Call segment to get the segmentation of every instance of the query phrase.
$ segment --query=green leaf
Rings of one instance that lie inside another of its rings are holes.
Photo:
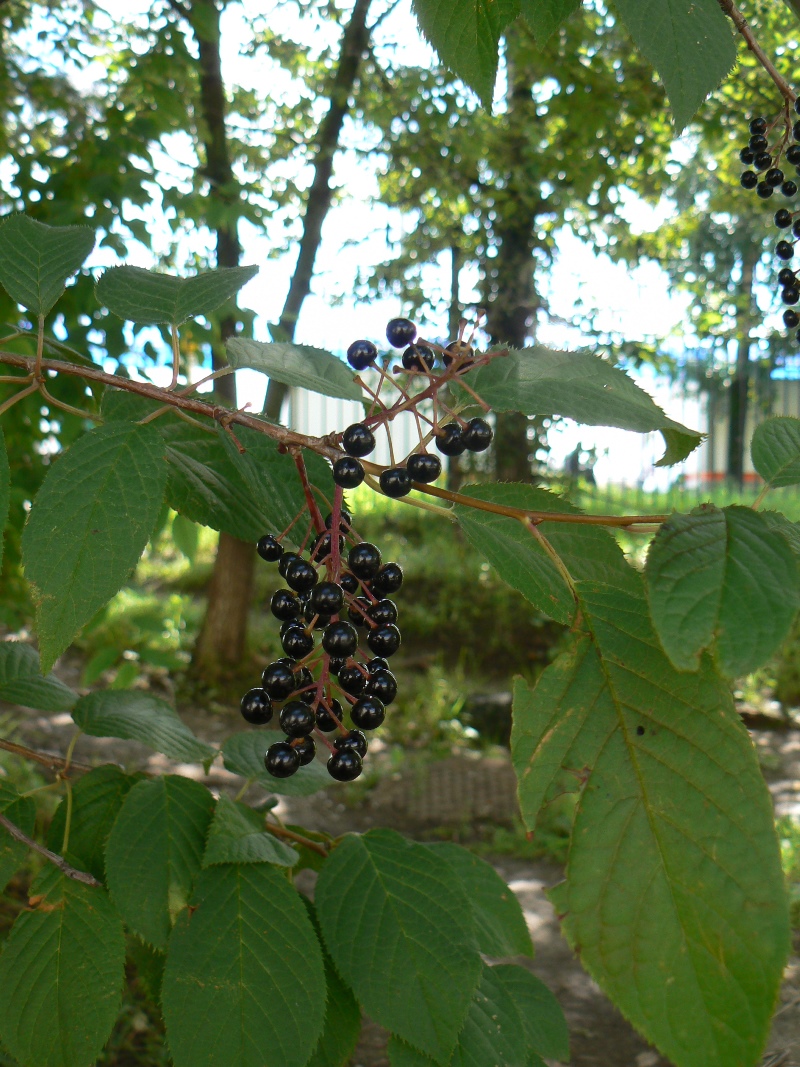
[[[769,511],[763,511],[758,513],[768,527],[781,535],[787,543],[796,558],[800,558],[800,523],[790,521],[781,513]]]
[[[300,898],[281,873],[266,864],[232,864],[209,868],[201,874],[192,902],[192,912],[181,915],[170,940],[162,997],[170,1050],[176,1067],[305,1067],[323,1029],[325,985],[321,948]]]
[[[35,315],[47,315],[64,291],[66,281],[79,269],[94,247],[96,235],[92,229],[82,226],[51,227],[21,214],[11,214],[0,223],[0,283],[14,302],[21,305]]]
[[[0,959],[0,1033],[4,1044],[16,1058],[29,1067],[84,1067],[95,1062],[111,1032],[121,1001],[124,973],[125,946],[122,925],[104,890],[92,888],[48,870],[35,889],[40,898],[33,909],[17,917]]]
[[[493,977],[500,983],[516,1005],[524,1028],[529,1048],[534,1049],[538,1055],[551,1059],[569,1061],[569,1035],[566,1020],[558,1000],[542,981],[524,967],[512,965],[500,965],[493,968]]]
[[[674,515],[663,524],[650,546],[646,567],[647,587],[651,617],[665,652],[679,670],[696,670],[701,652],[715,644],[715,654],[722,672],[733,677],[749,673],[765,662],[781,643],[788,632],[798,606],[797,562],[785,538],[771,529],[760,515],[747,508],[735,506],[720,510],[706,504],[687,515]]]
[[[517,898],[493,867],[466,849],[451,842],[442,842],[427,845],[447,861],[470,902],[479,950],[483,955],[499,958],[521,955],[533,956],[533,947],[523,912]]]
[[[198,551],[200,527],[194,522],[179,514],[175,514],[171,526],[172,539],[179,551],[193,564]]]
[[[680,462],[698,446],[703,435],[669,419],[648,394],[638,387],[621,369],[588,352],[559,352],[541,347],[533,347],[498,357],[469,377],[471,386],[497,411],[519,411],[528,415],[562,415],[583,424],[612,426],[641,433],[661,431],[668,449],[656,465],[665,466]]]
[[[227,358],[232,367],[254,369],[268,375],[271,380],[290,386],[307,389],[330,397],[360,401],[363,397],[362,389],[354,382],[354,374],[346,364],[328,351],[312,347],[279,342],[268,343],[237,337],[227,341]]]
[[[48,670],[85,623],[116,594],[134,568],[148,540],[162,502],[166,477],[163,440],[154,426],[112,422],[80,437],[51,467],[35,499],[22,538],[23,563],[37,603],[37,627],[43,664]]]
[[[173,708],[164,701],[142,690],[105,690],[91,693],[79,699],[72,712],[74,722],[87,734],[98,737],[114,737],[138,741],[173,759],[189,762],[203,762],[214,758],[216,750],[198,739],[179,717]]]
[[[455,515],[468,540],[492,564],[503,579],[539,609],[557,621],[569,625],[575,613],[574,598],[560,573],[537,539],[518,519],[456,504]],[[589,525],[544,521],[538,528],[560,556],[574,579],[609,581],[635,592],[639,587],[639,577],[627,563],[614,537],[608,530]],[[522,484],[497,483],[493,485],[469,485],[460,491],[474,499],[527,510],[579,515],[580,511],[550,492]]]
[[[519,15],[519,0],[419,0],[415,0],[413,5],[420,29],[447,67],[476,92],[487,109],[491,109],[498,62],[499,41],[505,28]]]
[[[328,954],[323,951],[323,959],[327,994],[325,1012],[324,1029],[307,1067],[343,1067],[348,1064],[358,1042],[362,1026],[361,1011],[353,994],[339,976]]]
[[[284,739],[282,732],[271,730],[251,730],[232,734],[221,747],[226,769],[254,781],[272,793],[290,796],[308,796],[332,784],[323,764],[315,760],[302,768],[289,779],[276,779],[267,772],[264,765],[264,758],[267,750],[272,744]]]
[[[615,7],[631,35],[637,48],[656,69],[669,97],[677,134],[683,130],[705,99],[728,76],[736,61],[736,45],[731,26],[715,0],[649,0],[645,5],[639,0],[616,0]]]
[[[581,0],[521,0],[521,14],[529,26],[539,44],[543,44],[566,20],[571,15],[581,7]]]
[[[751,442],[751,454],[754,467],[770,489],[793,485],[800,483],[800,419],[784,416],[777,416],[765,420],[756,427]]]
[[[109,888],[122,917],[131,930],[154,947],[164,949],[177,914],[187,906],[194,881],[201,868],[206,834],[213,814],[214,800],[206,788],[189,779],[173,776],[164,776],[136,784],[128,793],[110,835],[106,851],[106,870]]]
[[[129,791],[137,782],[139,776],[130,776],[114,765],[103,765],[78,778],[72,786],[72,811],[67,859],[74,865],[90,873],[99,881],[105,881],[104,855],[106,844],[115,820]],[[66,819],[67,802],[62,800],[55,812],[48,831],[47,846],[56,853],[61,853]]]
[[[524,824],[532,830],[543,804],[566,790],[579,791],[565,881],[550,894],[569,940],[588,971],[634,1025],[679,1067],[726,1067],[756,1063],[765,1040],[788,949],[787,904],[769,796],[750,740],[737,715],[728,690],[706,661],[696,674],[678,674],[658,647],[644,599],[594,583],[579,583],[578,592],[590,632],[544,671],[533,691],[521,679],[515,683],[512,752]]]
[[[430,849],[407,840],[391,830],[374,830],[360,837],[347,835],[324,864],[317,883],[315,903],[325,942],[338,971],[371,1018],[444,1065],[453,1051],[481,971],[468,899],[460,885],[454,881],[451,866]]]
[[[36,807],[32,798],[22,798],[12,786],[0,779],[0,812],[24,833],[31,837],[34,831],[36,815]],[[4,828],[0,828],[0,893],[16,872],[25,862],[28,850],[25,845],[13,839]]]
[[[41,675],[38,653],[30,646],[21,642],[5,640],[0,643],[0,698],[6,702],[50,712],[70,710],[79,696],[51,673],[46,678]]]
[[[4,541],[3,535],[8,519],[10,499],[10,470],[4,435],[0,427],[0,567],[2,564]]]
[[[212,312],[236,294],[260,269],[256,266],[233,267],[204,272],[188,279],[181,279],[155,271],[131,266],[109,268],[100,278],[95,289],[98,301],[120,318],[142,325],[168,324],[177,326],[186,321]]]
[[[270,863],[281,866],[291,867],[297,863],[298,854],[295,850],[264,830],[264,816],[241,804],[234,802],[222,793],[217,803],[213,820],[209,829],[203,863],[203,868],[222,863]]]

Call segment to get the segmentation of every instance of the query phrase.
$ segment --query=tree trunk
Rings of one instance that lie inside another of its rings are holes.
[[[307,199],[297,260],[279,322],[271,332],[275,341],[293,341],[301,307],[310,290],[316,256],[321,242],[321,229],[332,202],[333,192],[330,182],[344,120],[350,108],[350,99],[369,40],[369,31],[366,22],[371,0],[357,0],[343,34],[339,62],[331,88],[329,109],[319,128],[313,178]],[[279,420],[283,402],[288,390],[282,383],[270,381],[265,400],[264,412],[270,419]]]
[[[735,373],[729,389],[728,465],[728,478],[741,489],[744,481],[744,468],[745,442],[750,380],[749,359],[753,321],[753,288],[755,267],[758,261],[758,249],[754,246],[744,250],[739,294],[737,359]]]

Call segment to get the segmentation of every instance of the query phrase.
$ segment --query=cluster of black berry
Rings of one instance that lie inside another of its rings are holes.
[[[377,444],[367,421],[351,425],[342,433],[341,443],[346,455],[333,463],[333,478],[337,485],[348,489],[355,488],[364,480],[365,472],[360,460],[372,452]],[[432,483],[441,474],[441,462],[438,457],[422,450],[411,453],[402,464],[382,471],[378,477],[384,495],[395,498],[405,496],[411,491],[413,482]],[[458,456],[467,451],[482,452],[490,446],[494,432],[484,419],[477,417],[468,422],[456,419],[443,425],[437,425],[433,432],[438,451],[447,456]],[[405,348],[402,357],[403,368],[411,374],[423,373],[432,378],[437,358],[434,348],[422,342],[414,343],[418,333],[415,326],[409,319],[399,318],[389,321],[386,331],[387,340],[394,348]],[[367,340],[357,340],[347,350],[347,360],[355,370],[361,371],[374,364],[379,352],[375,344]],[[442,350],[442,361],[446,370],[455,363],[460,367],[470,366],[473,347],[462,341],[455,341]],[[372,416],[375,422],[381,421],[379,416]]]
[[[766,199],[770,198],[778,187],[787,198],[792,198],[798,193],[798,184],[792,179],[787,177],[779,165],[788,133],[774,145],[770,146],[769,137],[772,128],[764,117],[756,117],[750,121],[750,137],[749,144],[739,152],[740,161],[750,168],[743,172],[740,179],[741,185],[746,189],[755,189],[759,197]],[[800,121],[794,123],[793,132],[794,143],[785,150],[785,161],[794,166],[797,174],[800,175],[800,136]],[[796,103],[795,110],[800,113]]]
[[[286,738],[272,745],[265,755],[266,770],[276,778],[287,778],[316,757],[315,733],[331,751],[326,768],[336,781],[351,781],[360,776],[368,742],[364,732],[374,730],[383,723],[387,706],[396,698],[397,684],[387,660],[401,646],[397,607],[387,596],[401,588],[404,573],[398,563],[383,563],[377,546],[356,540],[351,533],[352,517],[342,508],[339,518],[338,552],[334,552],[333,517],[325,519],[326,531],[317,535],[307,557],[284,550],[278,538],[266,534],[257,544],[260,557],[275,563],[288,586],[273,593],[270,612],[281,622],[280,638],[285,657],[269,664],[263,672],[261,687],[250,690],[241,700],[241,713],[249,724],[264,725],[273,718],[275,703],[283,702],[278,717]],[[347,556],[347,570],[342,570],[338,559],[348,540],[354,542]],[[320,580],[319,568],[325,568],[337,580]],[[321,631],[321,650],[316,648],[315,631]],[[370,655],[359,648],[362,635]],[[345,725],[345,708],[353,726]],[[334,741],[323,736],[336,731]],[[311,671],[318,667],[317,679]]]

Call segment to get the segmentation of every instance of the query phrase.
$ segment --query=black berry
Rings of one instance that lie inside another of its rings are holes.
[[[757,195],[763,199],[767,199],[773,195],[774,189],[770,184],[764,181],[760,181],[756,187]]]
[[[742,163],[749,166],[754,162],[755,156],[755,152],[752,147],[746,147],[741,150],[739,154],[739,158]]]
[[[385,718],[385,709],[381,700],[373,696],[363,696],[350,708],[350,717],[357,728],[364,730],[373,730],[378,728],[383,722]]]
[[[403,467],[397,467],[382,471],[379,477],[380,486],[383,493],[390,498],[399,498],[408,494],[412,488],[412,479],[407,469]]]
[[[300,610],[299,600],[291,590],[279,589],[273,595],[270,602],[270,610],[274,617],[282,621],[290,620],[298,617]]]
[[[268,773],[277,778],[287,778],[293,775],[299,768],[301,764],[299,755],[287,741],[281,741],[270,746],[265,756],[265,766]]]
[[[436,447],[442,453],[448,456],[457,456],[462,454],[466,449],[463,431],[458,423],[453,422],[439,429],[436,436]]]
[[[266,562],[276,562],[280,560],[284,551],[280,542],[272,534],[266,534],[257,542],[257,552]]]
[[[354,751],[362,758],[366,755],[368,744],[364,733],[359,730],[351,730],[345,735],[338,737],[334,740],[334,747],[339,751]]]
[[[303,666],[298,669],[292,664],[294,671],[294,676],[295,680],[294,687],[294,691],[305,689],[313,684],[314,680],[312,673],[307,667]]]
[[[317,583],[318,579],[317,573],[313,566],[308,562],[299,558],[292,561],[288,567],[285,577],[288,585],[293,589],[299,592],[309,590]]]
[[[368,612],[369,617],[375,622],[379,624],[388,624],[397,622],[398,613],[397,608],[393,601],[387,599],[383,599],[369,607]]]
[[[783,314],[783,320],[786,327],[790,329],[794,329],[800,325],[800,316],[792,308],[787,308]]]
[[[382,566],[371,581],[371,587],[374,593],[384,594],[397,592],[403,584],[403,571],[401,566],[394,562],[388,562]]]
[[[362,761],[357,752],[350,750],[336,751],[327,762],[327,771],[334,780],[342,782],[349,782],[355,780],[362,772]]]
[[[284,700],[295,690],[295,680],[294,675],[290,667],[284,663],[277,661],[267,665],[262,674],[262,687],[273,700]]]
[[[366,686],[366,694],[377,698],[386,706],[392,703],[396,696],[397,692],[397,683],[394,675],[388,670],[378,670],[371,674]]]
[[[322,637],[322,644],[325,651],[330,655],[341,657],[347,657],[352,656],[358,645],[358,636],[356,631],[350,623],[343,621],[338,621],[327,626]]]
[[[794,305],[800,302],[800,288],[794,286],[790,286],[783,289],[782,294],[782,299],[785,304],[790,305]]]
[[[339,672],[346,666],[346,660],[339,657],[329,657],[329,672],[335,676],[338,676]]]
[[[282,637],[281,642],[282,647],[287,656],[297,659],[305,658],[314,648],[314,639],[312,635],[300,625],[290,627]]]
[[[342,436],[342,447],[351,457],[364,457],[368,455],[374,450],[376,442],[374,436],[368,427],[361,423],[357,423],[347,427]]]
[[[339,613],[343,605],[344,595],[342,587],[335,583],[326,581],[317,585],[312,591],[310,605],[316,614],[334,615]]]
[[[770,168],[764,177],[768,184],[774,187],[781,185],[785,178],[783,171],[779,168]]]
[[[327,704],[320,703],[317,708],[316,717],[317,727],[323,732],[330,732],[338,728],[343,719],[343,710],[339,701],[335,699],[331,699]]]
[[[372,342],[365,340],[357,340],[348,347],[347,354],[347,360],[352,368],[359,371],[367,368],[376,358],[378,353],[376,347]]]
[[[767,122],[765,118],[761,117],[754,117],[749,124],[749,129],[751,134],[763,133],[767,127]]]
[[[397,318],[392,320],[387,324],[386,331],[386,336],[392,347],[399,348],[404,347],[412,343],[416,337],[417,331],[415,325],[409,320],[405,318]]]
[[[375,545],[368,542],[361,542],[350,549],[348,557],[348,564],[352,573],[359,579],[368,581],[377,573],[381,565],[381,553]]]
[[[756,170],[761,171],[765,170],[771,166],[772,158],[768,152],[762,152],[757,154],[754,164]]]
[[[410,345],[404,352],[402,358],[402,364],[405,369],[411,371],[428,371],[432,369],[435,363],[435,354],[431,348],[426,345],[420,344],[418,345]]]
[[[794,236],[800,238],[800,219],[794,222],[792,229]]]
[[[795,272],[787,267],[783,267],[778,274],[778,281],[783,286],[795,284]]]
[[[470,365],[468,358],[473,352],[472,346],[462,341],[454,341],[447,345],[445,354],[443,354],[443,364],[448,367],[455,362],[459,365],[465,367]]]
[[[800,120],[794,124],[793,129],[793,136],[795,141],[800,141]]]
[[[775,225],[779,228],[784,229],[790,227],[792,223],[792,214],[787,208],[780,208],[775,214],[774,219]]]
[[[372,674],[379,670],[389,670],[389,664],[387,660],[381,657],[375,657],[367,663],[367,668]]]
[[[284,552],[280,560],[278,567],[278,571],[281,577],[285,579],[288,566],[295,560],[300,558],[298,554],[293,552]]]
[[[352,517],[349,511],[344,508],[340,508],[340,530],[349,530],[352,523]],[[333,524],[333,514],[328,514],[325,519],[325,524],[328,529],[331,529]]]
[[[486,450],[491,444],[493,437],[493,432],[491,426],[483,419],[478,417],[472,419],[463,433],[463,438],[466,448],[473,452],[481,452]]]
[[[316,753],[316,747],[313,739],[309,736],[304,736],[301,741],[295,740],[290,744],[294,751],[298,754],[301,766],[307,765],[314,760]]]
[[[798,188],[797,183],[792,180],[787,180],[782,183],[781,188],[782,194],[788,198],[792,198],[797,194]]]
[[[787,149],[785,157],[788,163],[795,166],[800,165],[800,145],[794,144]]]
[[[367,638],[367,643],[371,651],[377,655],[385,657],[389,657],[397,651],[401,643],[401,635],[399,630],[394,624],[388,624],[371,630]]]
[[[293,700],[284,705],[279,714],[280,726],[289,737],[300,737],[308,735],[313,729],[315,725],[315,718],[314,714],[305,702],[298,700]]]
[[[751,136],[749,142],[749,147],[753,152],[758,153],[762,152],[768,147],[768,140],[763,134],[759,133]]]
[[[794,254],[794,248],[792,243],[784,240],[778,242],[776,249],[776,255],[783,260],[790,260]]]
[[[330,531],[317,536],[313,544],[310,554],[310,559],[317,562],[322,562],[331,554],[332,548],[332,537]],[[345,543],[344,535],[340,533],[339,538],[339,549],[341,553]]]
[[[241,698],[240,709],[243,719],[253,725],[264,725],[271,720],[273,714],[272,701],[263,688],[253,688]]]
[[[755,172],[751,170],[744,171],[740,178],[740,183],[746,190],[754,189],[758,183],[758,178]]]
[[[356,597],[348,609],[348,617],[353,624],[357,626],[364,626],[366,623],[366,619],[371,603],[366,597]]]
[[[336,484],[343,488],[349,489],[357,487],[364,480],[365,474],[364,469],[360,462],[354,457],[346,456],[336,461],[333,465],[333,479]]]
[[[358,579],[352,574],[348,572],[345,572],[340,575],[339,583],[345,592],[352,595],[356,593],[359,587]]]
[[[441,462],[437,456],[426,453],[416,453],[409,456],[406,462],[406,468],[412,480],[422,483],[430,483],[436,480],[441,474]]]
[[[367,679],[363,672],[356,666],[343,668],[339,673],[338,678],[341,687],[345,692],[357,697],[364,691],[366,685]]]

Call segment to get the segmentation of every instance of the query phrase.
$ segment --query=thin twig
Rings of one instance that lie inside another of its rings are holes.
[[[294,832],[267,822],[264,828],[269,832],[278,837],[293,841],[317,853],[326,859],[329,854],[329,850],[323,845],[302,836]]]
[[[7,831],[10,836],[45,858],[54,865],[67,877],[92,887],[103,888],[102,883],[98,881],[90,874],[76,869],[71,866],[60,856],[41,845],[27,835],[0,813],[0,825]]]
[[[36,762],[52,770],[63,770],[67,769],[75,771],[88,772],[94,769],[89,765],[84,764],[71,760],[67,761],[64,757],[58,755],[36,751],[6,739],[0,738],[0,749],[4,750],[19,756]]]
[[[750,50],[770,77],[784,98],[789,104],[793,104],[797,98],[797,95],[788,83],[777,70],[772,61],[759,44],[742,12],[736,7],[732,0],[718,0],[719,5],[724,13],[732,20],[738,32],[746,42]]]

